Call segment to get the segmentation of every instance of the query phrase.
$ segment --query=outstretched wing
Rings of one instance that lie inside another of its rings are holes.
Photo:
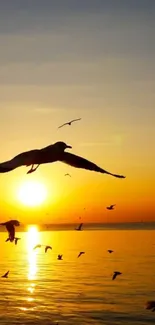
[[[45,249],[45,254],[49,248],[50,249],[52,250],[52,247],[50,246],[46,246]]]
[[[65,123],[59,126],[58,129],[63,127],[64,126],[70,124],[68,123],[69,122]]]
[[[77,119],[71,120],[70,123],[74,123],[73,122],[81,120],[81,118],[79,118]]]
[[[117,275],[117,273],[114,273],[112,279],[112,280],[116,280],[115,279]]]
[[[74,167],[84,169],[93,171],[97,172],[104,173],[111,175],[115,177],[121,178],[125,178],[125,176],[120,175],[111,173],[101,168],[95,164],[88,160],[79,156],[72,154],[68,152],[63,152],[63,154],[60,160],[61,161],[65,163]]]
[[[32,150],[25,152],[24,152],[16,156],[12,159],[8,161],[1,163],[0,164],[0,173],[3,173],[11,171],[21,166],[28,166],[32,164],[35,164],[35,159],[37,154],[39,150],[35,149],[36,150]]]

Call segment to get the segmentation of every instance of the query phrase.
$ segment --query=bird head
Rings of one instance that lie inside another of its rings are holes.
[[[68,148],[73,148],[69,145],[68,145],[65,143],[61,141],[58,142],[57,141],[54,145],[59,149],[57,150],[63,151]]]

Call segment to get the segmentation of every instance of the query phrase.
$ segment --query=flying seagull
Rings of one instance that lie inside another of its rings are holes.
[[[108,251],[110,254],[113,253],[113,250],[108,250]]]
[[[117,204],[114,204],[107,207],[108,210],[113,210],[115,205]]]
[[[61,255],[59,254],[57,258],[58,260],[62,260],[63,255]]]
[[[47,146],[47,147],[40,149],[36,149],[21,153],[10,160],[2,163],[0,163],[0,173],[3,173],[11,171],[21,166],[32,166],[28,173],[32,173],[33,172],[42,164],[50,163],[58,161],[60,161],[76,168],[79,168],[107,174],[119,178],[125,178],[125,176],[120,175],[111,173],[101,168],[95,164],[88,160],[79,156],[72,154],[68,152],[65,152],[65,149],[69,148],[73,148],[71,146],[66,144],[63,142],[56,142],[55,144]],[[38,165],[35,167],[34,169],[34,165]]]
[[[50,249],[52,250],[52,247],[50,246],[45,246],[45,254],[49,248]]]
[[[3,223],[0,224],[1,225],[5,226],[8,232],[9,236],[7,240],[5,241],[8,241],[13,242],[15,239],[15,226],[19,226],[20,224],[18,220],[10,220],[10,221]]]
[[[123,274],[121,272],[117,271],[115,271],[113,275],[112,280],[116,280],[115,279],[117,276]]]
[[[72,176],[68,173],[67,173],[63,176],[67,176],[71,177]]]
[[[82,230],[83,223],[82,223],[76,228],[75,229],[75,230],[80,231]]]
[[[146,309],[151,310],[152,310],[153,313],[155,310],[155,301],[148,301],[146,304]]]
[[[80,118],[76,119],[75,119],[63,124],[58,127],[58,128],[62,128],[62,127],[67,125],[71,126],[72,123],[78,121],[82,119]]]
[[[8,278],[9,271],[8,271],[2,276],[0,277],[4,278]]]
[[[77,258],[78,258],[82,255],[86,253],[82,251],[78,254]]]
[[[32,249],[34,250],[38,248],[41,248],[42,245],[39,244],[37,245]]]

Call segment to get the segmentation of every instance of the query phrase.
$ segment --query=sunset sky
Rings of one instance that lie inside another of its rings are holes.
[[[0,221],[16,218],[23,223],[35,222],[42,223],[77,222],[80,216],[84,222],[118,222],[148,220],[155,220],[155,109],[155,1],[151,0],[43,0],[29,0],[25,1],[15,0],[7,0],[0,3],[0,88],[0,162],[8,160],[20,152],[35,148],[40,148],[61,140],[73,146],[71,152],[89,159],[105,169],[112,172],[126,175],[126,179],[117,179],[110,176],[73,168],[61,163],[52,164],[41,166],[34,174],[26,175],[27,167],[22,167],[6,174],[0,174],[0,204],[1,208]],[[21,201],[19,195],[19,189],[26,182],[37,182],[47,190],[47,196],[43,203],[35,207],[24,205]],[[57,127],[67,121],[79,117],[83,119],[70,127],[66,126],[58,131]],[[107,211],[105,206],[116,203],[116,209],[112,211]],[[64,173],[70,173],[72,178],[64,177]]]

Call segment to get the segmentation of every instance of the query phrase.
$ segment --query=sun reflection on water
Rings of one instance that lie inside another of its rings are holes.
[[[27,241],[28,259],[29,265],[28,276],[28,280],[35,280],[37,271],[37,251],[33,249],[36,244],[38,244],[39,240],[39,232],[37,226],[30,226],[28,230],[27,237]],[[34,285],[35,284],[31,283],[31,287],[27,289],[32,293],[34,290]]]

